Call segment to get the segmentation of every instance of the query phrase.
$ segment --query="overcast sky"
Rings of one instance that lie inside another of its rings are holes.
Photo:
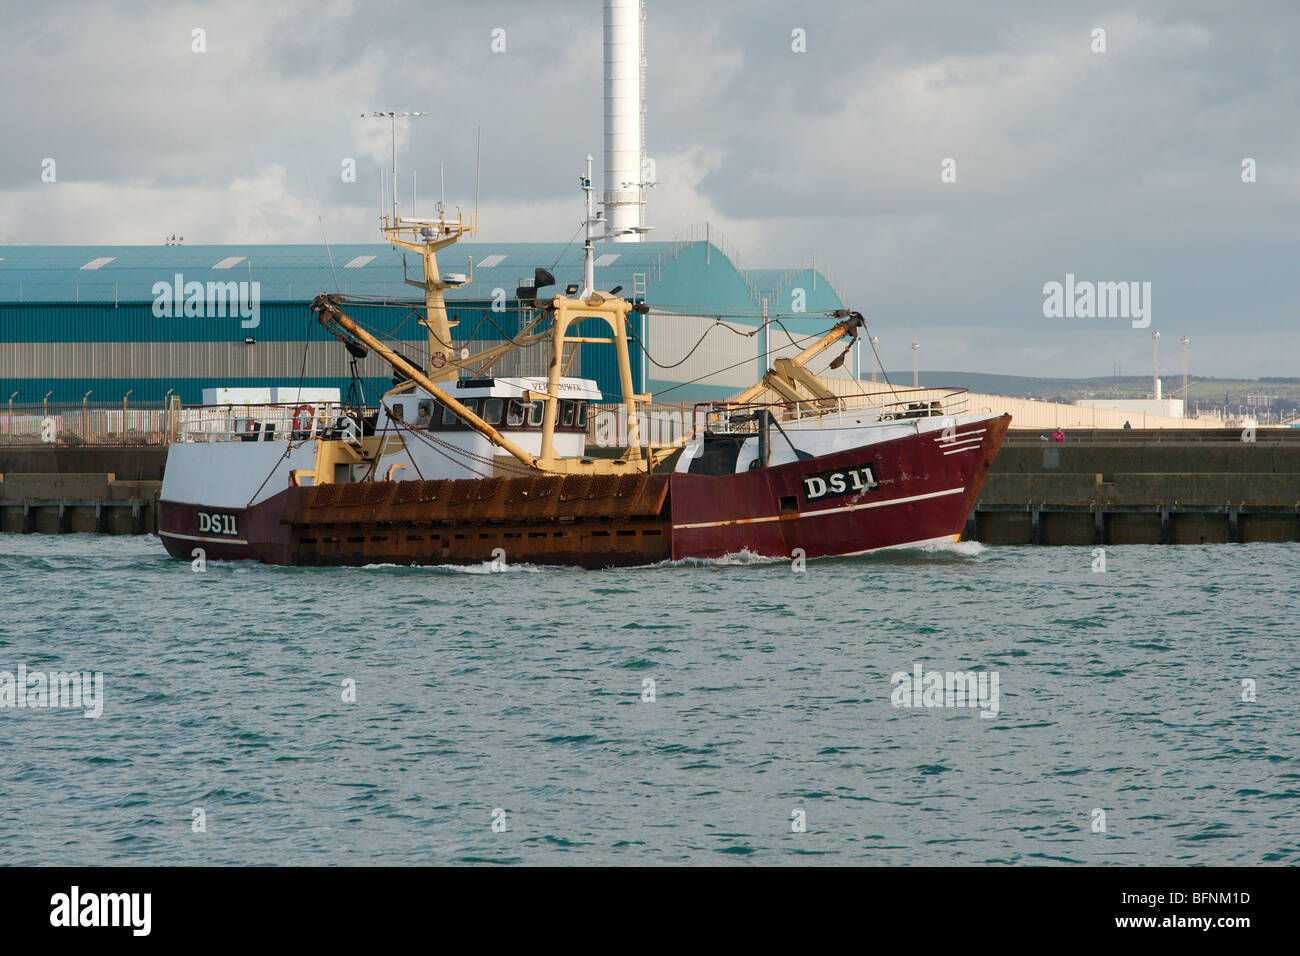
[[[1178,336],[1189,335],[1192,375],[1300,375],[1300,5],[1291,0],[1177,0],[1131,4],[1014,2],[777,2],[773,0],[647,0],[648,148],[659,177],[647,210],[653,238],[666,240],[707,219],[726,235],[750,267],[788,267],[815,255],[839,280],[849,302],[868,316],[887,367],[911,367],[910,341],[921,342],[921,368],[1070,376],[1146,373],[1159,329],[1162,372],[1181,373]],[[376,241],[379,168],[388,163],[388,122],[359,118],[368,109],[424,110],[432,115],[398,131],[402,189],[409,204],[410,170],[419,170],[422,207],[434,198],[440,161],[446,163],[448,202],[472,205],[476,127],[483,135],[481,240],[569,240],[582,218],[576,179],[588,151],[602,164],[602,0],[130,2],[118,4],[0,0],[5,91],[0,108],[0,244],[156,243],[175,231],[189,244],[236,242],[315,243],[324,231],[331,242]],[[1151,282],[1151,325],[1139,330],[1124,318],[1045,318],[1043,286],[1069,273],[1081,280]],[[356,159],[357,182],[342,182],[341,163]],[[44,159],[55,159],[55,183],[41,181]],[[505,53],[490,50],[496,28],[505,30]],[[956,182],[940,181],[947,158],[955,160]],[[206,52],[193,52],[195,28],[205,30]],[[806,53],[792,51],[795,29],[806,34]],[[1256,182],[1242,182],[1246,158],[1254,160]]]

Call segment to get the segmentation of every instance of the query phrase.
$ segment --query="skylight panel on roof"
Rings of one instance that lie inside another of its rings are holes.
[[[493,268],[503,262],[509,256],[506,254],[493,254],[485,257],[475,264],[475,268]]]
[[[115,260],[118,257],[102,257],[94,259],[80,267],[83,270],[96,270],[101,268],[105,265]]]
[[[593,264],[597,267],[604,267],[610,265],[618,259],[621,254],[607,253],[598,256]]]
[[[345,264],[343,268],[362,268],[377,258],[375,255],[359,255]]]
[[[246,257],[238,256],[232,256],[221,260],[211,267],[213,270],[220,270],[229,269],[244,261]]]

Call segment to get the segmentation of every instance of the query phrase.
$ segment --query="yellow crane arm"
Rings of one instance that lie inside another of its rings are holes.
[[[369,348],[384,358],[395,369],[440,400],[469,425],[529,467],[541,470],[539,459],[511,441],[433,382],[420,370],[347,317],[329,295],[319,295],[310,306],[325,327],[344,334]]]

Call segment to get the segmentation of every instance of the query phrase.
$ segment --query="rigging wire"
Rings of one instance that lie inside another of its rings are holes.
[[[413,428],[412,433],[420,440],[450,460],[484,477],[494,477],[490,474],[484,475],[467,462],[472,460],[490,468],[495,468],[520,476],[537,476],[538,470],[510,461],[505,461],[495,456],[488,458],[437,437],[430,431]],[[456,461],[451,455],[460,456],[465,461]]]
[[[755,360],[751,357],[747,357],[741,361],[705,374],[694,379],[674,385],[655,393],[658,396],[664,395],[677,389],[704,381],[714,376],[738,367],[749,364]],[[765,359],[786,346],[781,346],[776,348],[769,348],[761,357]],[[818,336],[810,334],[802,339],[801,341],[817,338]],[[792,340],[792,344],[798,347],[799,343]]]
[[[402,440],[403,449],[415,470],[421,481],[425,480],[420,468],[413,455],[404,438]],[[399,433],[404,429],[415,431],[414,427],[404,422],[399,420],[396,427]],[[386,418],[389,422],[393,421],[391,414]],[[376,458],[378,461],[379,454]]]
[[[562,258],[582,230],[587,227],[587,223],[583,221],[565,246],[548,271],[553,273]]]
[[[713,308],[706,310],[687,304],[679,305],[655,302],[652,306],[657,318],[716,318],[725,320],[742,319],[761,319],[765,317],[763,311],[758,307],[736,308]],[[362,293],[349,293],[341,296],[342,300],[372,308],[407,309],[422,309],[425,303],[421,298],[401,298]],[[472,304],[483,300],[462,300],[453,298],[447,301],[448,309],[461,313],[490,313],[500,311],[489,304],[482,305]],[[766,318],[780,317],[793,320],[822,319],[832,317],[832,310],[795,312],[769,309]]]
[[[670,369],[679,367],[687,362],[715,329],[720,327],[725,328],[742,337],[754,337],[765,326],[761,326],[749,332],[742,332],[727,325],[718,319],[713,325],[709,326],[697,341],[680,361],[672,364],[667,364],[659,362],[650,355],[649,348],[639,338],[629,325],[628,332],[629,338],[640,346],[649,361],[659,369]]]
[[[336,293],[340,292],[337,273],[319,205],[319,201],[310,174],[310,168],[306,162],[299,142],[298,147],[300,158],[303,162],[305,175],[316,207],[317,217],[336,289]],[[296,395],[301,400],[313,324],[312,313],[307,311],[306,333],[303,339],[303,353]],[[253,502],[282,462],[287,459],[294,447],[300,447],[306,440],[295,446],[292,440],[286,444],[285,451],[275,463],[249,500],[247,507],[251,506]]]
[[[249,500],[245,507],[250,507],[282,462],[286,460],[292,451],[311,439],[306,439],[296,444],[291,440],[287,443],[284,452],[275,462],[268,473]],[[296,393],[298,398],[301,399],[311,333],[313,323],[310,311],[307,312],[307,323],[300,374]]]
[[[321,229],[323,242],[326,250],[332,276],[334,280],[337,292],[341,292],[330,245],[326,234],[322,215],[320,211],[319,201],[310,174],[310,166],[306,163],[300,141],[297,145],[300,158],[303,163],[304,171],[316,210],[317,218]]]
[[[681,367],[697,352],[709,335],[720,326],[741,337],[752,338],[765,328],[776,325],[785,333],[790,347],[799,349],[801,345],[816,337],[815,333],[797,337],[781,319],[801,320],[832,315],[829,311],[813,313],[801,312],[761,312],[737,309],[733,311],[715,309],[709,313],[715,320],[701,335],[683,358],[673,363],[661,363],[652,356],[648,347],[629,326],[628,335],[642,350],[648,360],[658,369],[671,369]],[[505,331],[492,316],[492,306],[454,306],[460,313],[482,312],[481,317],[468,338],[464,340],[466,345],[474,343],[484,322],[488,322],[504,341],[518,348],[526,348],[533,343],[525,343]],[[399,339],[396,334],[412,314],[418,314],[417,303],[409,299],[403,304],[411,310],[393,332],[386,332],[354,319],[358,325],[377,337],[408,347],[427,357],[427,351],[418,342]],[[751,359],[747,358],[686,382],[678,383],[656,394],[663,395],[685,386],[698,383],[748,363]],[[673,313],[673,304],[656,303],[655,309],[661,318],[704,318],[697,312]],[[747,331],[737,329],[725,320],[747,318],[763,318],[761,325]],[[358,295],[341,297],[343,301],[392,307],[399,304]],[[896,397],[897,390],[885,371],[873,343],[872,350],[891,393]],[[763,360],[787,347],[783,345],[768,349],[762,356]],[[855,380],[861,397],[870,397],[860,381]],[[557,264],[577,236],[576,232],[557,259]],[[829,362],[823,373],[830,370]]]
[[[412,340],[398,338],[395,333],[401,328],[401,324],[391,332],[382,330],[368,323],[351,316],[354,323],[377,338],[388,340],[415,351],[423,359],[427,359],[429,354],[426,345],[418,339]],[[469,338],[464,341],[466,348],[477,336],[478,330],[484,321],[489,322],[500,335],[503,341],[509,343],[517,348],[525,348],[532,343],[524,342],[502,329],[492,317],[493,309],[484,307],[482,317]],[[356,302],[355,298],[348,296],[340,296],[340,303]],[[449,344],[443,343],[444,347],[454,351],[455,342]],[[409,356],[405,355],[400,348],[395,350],[410,362]],[[418,309],[412,308],[411,313],[418,315]],[[415,365],[423,365],[424,361],[411,363]],[[410,318],[409,313],[403,323]]]

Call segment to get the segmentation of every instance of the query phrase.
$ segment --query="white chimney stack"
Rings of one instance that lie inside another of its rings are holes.
[[[644,155],[643,128],[644,95],[642,65],[643,37],[642,0],[604,0],[605,133],[604,200],[608,230],[613,233],[638,229],[643,226],[642,163]],[[638,242],[641,232],[628,231],[613,238],[614,242]]]

